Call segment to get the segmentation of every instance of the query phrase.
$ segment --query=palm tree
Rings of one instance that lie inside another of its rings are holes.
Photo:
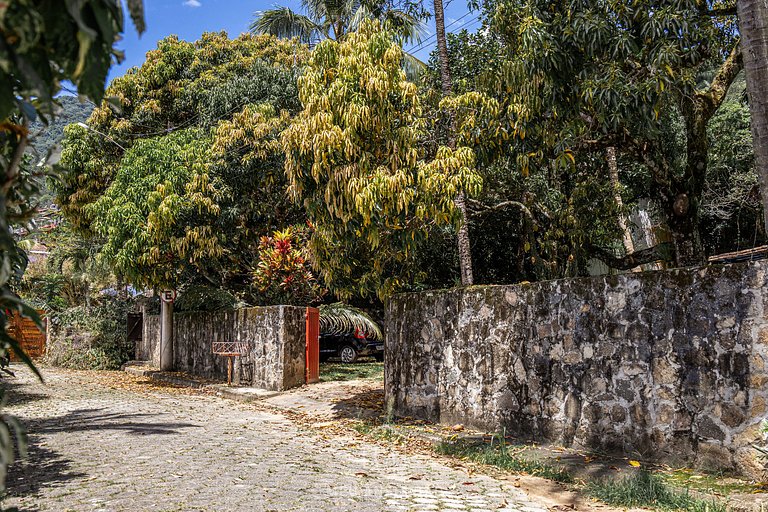
[[[471,254],[471,248],[468,224],[469,219],[465,196],[463,192],[459,192],[454,200],[456,206],[462,214],[462,223],[459,227],[457,234],[457,245],[459,257],[461,280],[463,286],[470,286],[474,284],[473,268]],[[436,32],[436,40],[440,69],[442,96],[447,97],[452,95],[452,80],[448,57],[448,51],[445,27],[443,0],[433,0]],[[454,150],[456,143],[455,137],[456,129],[455,114],[450,112],[450,127],[449,146]]]
[[[399,9],[387,0],[300,0],[305,14],[298,13],[287,7],[280,7],[255,13],[255,18],[249,28],[252,33],[270,34],[280,38],[298,38],[302,43],[311,44],[319,40],[328,39],[338,40],[348,33],[357,29],[363,20],[373,18],[378,19],[397,34],[400,44],[419,42],[426,28],[422,21],[424,14],[419,8]]]

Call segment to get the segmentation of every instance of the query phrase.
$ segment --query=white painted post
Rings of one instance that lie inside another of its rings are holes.
[[[175,292],[171,290],[161,291],[161,328],[160,351],[160,369],[163,371],[173,371],[173,360],[173,304],[175,297]]]

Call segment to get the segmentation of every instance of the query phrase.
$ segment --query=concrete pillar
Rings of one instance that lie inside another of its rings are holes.
[[[172,292],[162,292],[161,301],[160,358],[160,369],[163,371],[172,371],[174,366],[173,361],[173,300],[166,300],[171,297],[166,295]]]

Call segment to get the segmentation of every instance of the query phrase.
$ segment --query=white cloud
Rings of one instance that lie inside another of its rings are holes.
[[[190,7],[196,8],[202,6],[202,3],[198,0],[184,0],[183,5]]]

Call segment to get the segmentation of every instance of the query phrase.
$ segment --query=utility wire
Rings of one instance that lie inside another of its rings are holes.
[[[436,32],[429,36],[413,45],[408,51],[409,54],[415,49],[420,49],[423,45],[428,44],[430,40],[436,38]],[[447,29],[467,17],[471,12],[470,10],[463,15],[459,18],[455,20],[445,27]]]
[[[409,53],[413,53],[419,51],[433,43],[432,39],[436,39],[436,32],[425,39],[412,47],[406,51]],[[456,32],[467,26],[478,20],[480,13],[460,26],[455,29]],[[445,27],[446,30],[452,26],[465,18],[473,12],[469,11],[459,18]]]

